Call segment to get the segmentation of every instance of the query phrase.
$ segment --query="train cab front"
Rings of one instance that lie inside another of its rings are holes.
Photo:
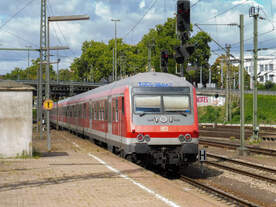
[[[190,163],[196,161],[198,150],[198,126],[195,93],[193,87],[187,87],[138,87],[132,89],[132,124],[131,131],[132,137],[135,138],[133,151],[139,156],[145,156],[153,161],[157,165],[168,166],[166,165],[178,166],[182,164]]]

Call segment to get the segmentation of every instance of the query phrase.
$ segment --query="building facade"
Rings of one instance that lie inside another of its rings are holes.
[[[32,154],[32,109],[33,89],[32,87],[21,84],[11,81],[4,81],[0,80],[0,158],[12,157],[31,156]]]
[[[264,84],[268,81],[270,81],[274,83],[276,83],[276,58],[272,56],[258,56],[257,75],[258,73],[258,82]],[[246,56],[245,59],[244,66],[246,71],[247,71],[251,78],[251,84],[252,82],[252,78],[254,74],[254,64],[252,56]]]

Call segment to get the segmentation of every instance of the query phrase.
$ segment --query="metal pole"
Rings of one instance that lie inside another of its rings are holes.
[[[59,57],[59,53],[57,49],[57,84],[59,81],[59,64],[60,60]]]
[[[115,20],[115,80],[117,80],[117,23]]]
[[[211,84],[211,66],[209,69],[209,84]]]
[[[202,87],[202,65],[200,68],[200,83]]]
[[[114,73],[115,67],[114,69],[115,65],[115,64],[114,60],[115,62],[114,54],[115,56],[114,49],[113,47],[113,68],[112,77],[112,81],[116,80],[114,78],[115,73],[114,75]]]
[[[47,22],[47,55],[46,76],[46,86],[45,90],[46,94],[46,99],[49,99],[50,95],[50,90],[49,83],[50,79],[49,75],[50,57],[50,36],[49,19]],[[48,151],[52,150],[51,149],[51,141],[50,128],[49,111],[48,109],[46,112],[46,121],[47,133]]]
[[[118,19],[113,19],[110,21],[114,21],[115,25],[115,80],[117,80],[117,22],[121,20]]]
[[[148,72],[152,71],[151,70],[151,45],[148,45]]]
[[[230,66],[230,51],[231,45],[227,45],[226,43],[227,55],[226,54],[227,58],[227,70],[226,77],[227,75],[226,80],[226,105],[225,109],[226,107],[225,114],[226,112],[225,117],[225,121],[228,122],[229,120],[229,78],[230,74],[229,76]]]
[[[29,52],[29,47],[28,50],[28,68],[30,65],[29,61],[30,57]]]
[[[245,137],[244,120],[245,122],[244,115],[244,15],[240,15],[240,150],[241,154],[243,154],[245,149],[244,142]]]
[[[253,85],[253,134],[252,138],[255,140],[259,139],[258,138],[258,131],[257,126],[258,128],[257,119],[257,94],[258,96],[257,87],[257,68],[258,50],[258,18],[259,14],[257,13],[258,14],[254,14],[254,68]]]
[[[43,66],[43,62],[46,58],[46,51],[42,49],[45,48],[46,48],[46,13],[47,9],[46,0],[41,0],[41,16],[40,35],[40,66],[37,72],[38,73],[37,77],[38,81],[38,87],[37,85],[38,91],[38,96],[37,115],[37,128],[39,128],[40,135],[40,139],[42,139],[42,97],[42,80]]]
[[[221,89],[223,89],[224,88],[223,83],[223,64],[222,60],[220,64],[221,70]]]

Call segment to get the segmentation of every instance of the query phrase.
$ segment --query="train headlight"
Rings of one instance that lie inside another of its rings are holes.
[[[180,133],[179,137],[178,137],[180,142],[183,143],[185,140],[185,136],[181,134]]]
[[[143,142],[144,140],[144,136],[142,134],[138,134],[137,137],[137,141],[139,142]]]
[[[192,138],[190,134],[186,134],[185,137],[186,142],[191,142],[192,140]]]
[[[149,135],[145,135],[144,138],[146,142],[150,142],[150,136]]]

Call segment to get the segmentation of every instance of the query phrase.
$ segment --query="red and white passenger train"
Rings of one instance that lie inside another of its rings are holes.
[[[164,167],[178,167],[193,162],[197,160],[199,136],[196,96],[195,88],[185,79],[171,74],[154,72],[141,73],[134,76],[105,85],[95,89],[66,99],[56,103],[50,117],[52,124],[58,124],[62,127],[83,135],[106,145],[108,149],[116,153],[120,153],[123,157],[127,158],[150,161],[154,164]]]

